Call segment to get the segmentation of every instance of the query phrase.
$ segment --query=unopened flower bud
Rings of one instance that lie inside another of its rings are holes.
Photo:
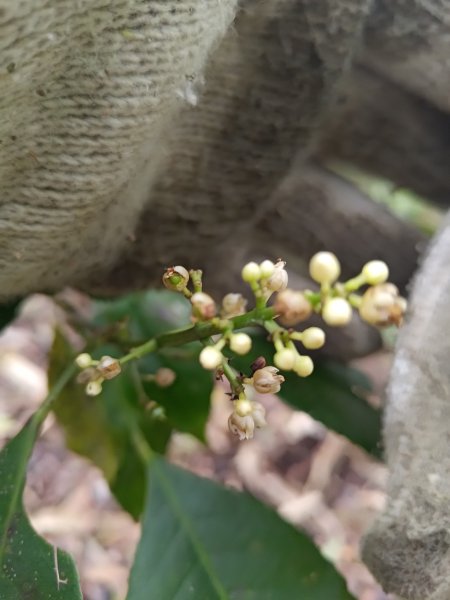
[[[251,370],[252,374],[256,371],[266,367],[267,363],[265,358],[263,356],[259,356],[252,362],[251,366]]]
[[[249,415],[245,416],[240,416],[234,411],[230,416],[228,420],[228,425],[230,432],[238,437],[240,441],[253,438],[255,423],[253,417]]]
[[[167,268],[163,275],[162,281],[165,287],[170,290],[175,291],[183,291],[186,287],[189,281],[189,272],[182,266],[176,266]]]
[[[237,293],[229,293],[223,298],[222,303],[222,317],[228,318],[240,315],[245,313],[246,309],[247,301],[241,294]]]
[[[285,289],[277,294],[273,307],[277,315],[279,315],[279,320],[281,324],[287,327],[293,326],[309,318],[312,313],[312,308],[310,303],[302,292],[289,289]]]
[[[343,298],[333,298],[326,301],[322,310],[322,317],[327,324],[333,326],[345,326],[352,320],[352,309],[348,301]]]
[[[293,369],[297,358],[297,353],[291,349],[286,348],[279,350],[275,353],[274,358],[274,363],[278,368],[283,370],[288,371]]]
[[[155,383],[160,387],[164,387],[163,388],[171,386],[174,382],[176,378],[176,373],[172,369],[164,367],[160,367],[156,372],[154,378]]]
[[[100,394],[102,390],[102,380],[100,379],[96,379],[98,380],[91,381],[88,383],[85,389],[87,395],[90,396],[96,396]]]
[[[253,385],[256,391],[260,393],[277,393],[280,391],[281,385],[285,380],[283,376],[278,374],[278,369],[272,366],[268,366],[254,372],[253,377]]]
[[[340,264],[337,258],[333,253],[323,251],[315,254],[311,259],[309,265],[309,271],[312,279],[321,284],[330,284],[335,282],[339,277],[341,270]]]
[[[288,284],[288,274],[284,267],[286,265],[285,261],[279,260],[274,266],[274,270],[273,274],[269,277],[265,283],[265,287],[271,292],[280,292],[286,289]]]
[[[82,353],[77,356],[75,360],[77,366],[81,368],[81,369],[85,369],[89,367],[93,364],[93,360],[91,356],[87,353]]]
[[[305,348],[313,350],[321,348],[325,342],[325,332],[321,329],[317,327],[310,327],[303,331],[302,334],[301,340]]]
[[[250,350],[252,345],[252,341],[249,335],[245,333],[237,333],[231,335],[229,343],[230,349],[237,354],[242,355],[247,354]]]
[[[223,360],[223,356],[221,352],[217,349],[211,346],[206,346],[208,347],[203,348],[199,356],[199,360],[202,367],[208,370],[214,370],[219,367]]]
[[[314,369],[314,364],[312,360],[309,356],[298,356],[295,364],[294,369],[295,373],[301,377],[305,377],[310,376]]]
[[[365,279],[368,284],[373,285],[381,284],[386,282],[389,276],[389,270],[387,265],[385,262],[378,260],[374,260],[365,264],[362,270],[362,274],[364,275]]]
[[[235,402],[235,411],[238,415],[242,417],[250,415],[252,412],[252,402],[246,398],[244,397],[245,398],[241,398]]]
[[[273,262],[269,260],[265,260],[259,265],[260,267],[261,278],[268,278],[272,276],[275,271],[275,266]]]
[[[242,279],[246,282],[250,283],[251,282],[255,282],[259,280],[261,276],[260,266],[255,262],[248,262],[243,268],[241,273]]]
[[[97,372],[101,375],[102,378],[108,380],[113,378],[120,374],[121,370],[121,366],[118,360],[109,356],[103,356],[100,360],[96,368]]]
[[[212,318],[217,315],[217,310],[216,305],[212,297],[207,294],[203,292],[195,292],[190,299],[193,307],[193,316],[200,320],[208,320]]]
[[[363,320],[373,325],[381,327],[393,324],[400,325],[407,307],[407,303],[405,299],[399,296],[398,290],[396,286],[390,283],[386,283],[377,285],[368,289],[363,296],[359,310],[360,315]]]

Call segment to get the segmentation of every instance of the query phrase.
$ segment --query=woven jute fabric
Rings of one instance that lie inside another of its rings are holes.
[[[103,0],[20,0],[0,3],[0,288],[2,295],[20,294],[39,289],[54,289],[114,262],[127,237],[133,234],[135,222],[148,198],[152,180],[165,153],[165,132],[202,74],[207,57],[228,28],[235,14],[236,0],[179,0],[175,1]]]

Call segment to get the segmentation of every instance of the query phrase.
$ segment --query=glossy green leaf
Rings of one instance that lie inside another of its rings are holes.
[[[157,452],[164,452],[171,433],[170,423],[147,410],[148,399],[140,385],[139,378],[132,365],[128,365],[120,376],[104,383],[101,395],[93,398],[86,395],[83,387],[73,379],[53,405],[53,409],[66,434],[66,443],[70,449],[88,458],[102,470],[114,494],[125,509],[135,518],[139,517],[143,507],[146,483],[146,475],[141,459],[132,443],[132,438],[136,431],[143,435],[150,447]],[[50,359],[49,378],[51,383],[54,379],[54,374],[60,372],[61,366],[73,360],[72,350],[63,337],[58,333]],[[103,346],[97,350],[96,355],[117,355],[117,349],[113,346]]]
[[[294,407],[307,413],[327,427],[341,434],[377,457],[381,454],[381,411],[371,406],[366,399],[371,389],[370,381],[361,372],[336,362],[316,359],[314,373],[308,377],[301,378],[292,373],[283,373],[286,379],[280,390],[279,396]],[[273,361],[274,347],[259,335],[253,338],[252,356],[264,355],[270,365]],[[232,365],[248,371],[249,357],[234,359]]]
[[[332,566],[321,555],[310,539],[283,521],[273,512],[248,495],[223,489],[216,484],[156,459],[150,465],[148,496],[142,534],[131,573],[128,600],[270,600],[350,600],[345,583]]]
[[[46,411],[36,414],[15,438],[6,445],[0,454],[0,479],[1,483],[0,500],[0,599],[5,600],[81,600],[81,593],[75,566],[71,558],[64,552],[50,545],[33,530],[23,508],[22,496],[25,483],[26,469],[41,423]]]

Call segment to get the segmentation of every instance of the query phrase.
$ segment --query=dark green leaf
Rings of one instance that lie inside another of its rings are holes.
[[[215,600],[295,600],[351,600],[344,581],[322,556],[311,540],[280,519],[277,515],[248,495],[226,490],[213,483],[156,459],[150,464],[149,488],[142,534],[131,575],[128,600]]]
[[[189,433],[204,441],[204,431],[210,408],[210,398],[213,386],[213,380],[212,375],[201,367],[198,361],[198,351],[192,350],[188,358],[174,358],[164,355],[159,356],[157,360],[160,366],[168,367],[175,372],[176,378],[173,384],[167,388],[161,388],[153,382],[144,382],[143,386],[149,397],[164,407],[169,422],[179,431]],[[141,362],[142,373],[155,371],[155,361],[152,370],[148,368],[148,362],[144,358]],[[194,344],[200,348],[200,344]]]
[[[177,430],[194,435],[204,441],[204,431],[210,408],[210,397],[213,385],[212,375],[199,366],[198,357],[201,346],[198,342],[184,347],[181,352],[175,349],[168,349],[156,355],[151,355],[139,361],[139,369],[142,374],[154,374],[159,367],[168,367],[176,373],[175,383],[167,388],[162,388],[152,382],[145,382],[143,386],[148,397],[164,407],[168,420]],[[120,300],[111,302],[97,302],[95,310],[95,323],[102,325],[108,325],[126,318],[129,335],[133,340],[144,340],[189,324],[190,306],[186,299],[178,294],[166,291],[150,291],[128,296]]]
[[[40,419],[32,419],[13,440],[8,443],[0,454],[0,479],[1,483],[0,502],[0,599],[5,600],[78,600],[82,598],[75,566],[71,558],[64,552],[51,546],[33,530],[25,513],[22,502],[22,496],[25,483],[26,469],[39,429]]]
[[[0,305],[0,331],[7,326],[13,321],[16,316],[18,308],[20,304],[21,300],[18,300],[7,304]]]
[[[370,381],[359,371],[332,361],[321,361],[317,359],[315,363],[315,370],[309,377],[301,378],[291,373],[283,373],[286,379],[279,394],[281,398],[296,408],[309,414],[315,419],[321,422],[327,427],[345,436],[351,441],[376,456],[381,455],[381,411],[369,405],[366,399],[371,389]],[[274,351],[273,346],[260,337],[255,337],[253,347],[252,356],[263,355],[271,365]],[[245,357],[247,365],[243,359],[234,360],[232,364],[248,371],[248,357]]]
[[[137,519],[142,511],[146,484],[146,475],[141,460],[131,441],[135,431],[139,431],[151,448],[158,452],[164,452],[172,429],[167,421],[156,417],[147,409],[148,399],[140,386],[139,378],[133,369],[133,365],[128,365],[120,376],[104,383],[102,394],[94,398],[86,396],[83,386],[71,380],[52,408],[65,431],[67,444],[70,449],[92,460],[104,473],[114,494],[125,509]],[[73,358],[71,348],[60,334],[57,335],[50,360],[49,377],[51,383],[63,364],[68,364]],[[98,355],[108,354],[114,356],[118,349],[110,345],[98,349]]]

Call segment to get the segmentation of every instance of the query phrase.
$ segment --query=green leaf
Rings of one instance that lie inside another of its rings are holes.
[[[10,324],[16,316],[18,308],[22,300],[18,300],[7,304],[0,305],[0,331]]]
[[[166,349],[162,352],[145,357],[139,361],[139,371],[143,374],[153,374],[161,367],[168,367],[177,374],[174,384],[167,388],[161,388],[153,382],[144,382],[143,387],[149,398],[163,406],[170,424],[179,431],[192,434],[204,442],[204,431],[210,408],[210,398],[213,386],[212,376],[201,367],[198,361],[198,355],[201,349],[200,342],[184,346],[181,352],[175,349]],[[190,314],[190,305],[185,298],[178,294],[166,291],[150,291],[138,294],[134,294],[113,302],[95,302],[95,323],[104,326],[110,325],[122,319],[126,319],[129,336],[133,339],[142,341],[189,324]]]
[[[41,409],[28,423],[17,436],[6,445],[0,454],[0,479],[1,483],[0,506],[0,599],[5,600],[81,600],[81,593],[75,566],[71,558],[64,552],[50,545],[33,530],[24,511],[22,500],[26,474],[26,468],[42,421],[47,411]]]
[[[295,598],[309,600],[351,600],[344,581],[321,555],[310,539],[283,521],[273,512],[248,495],[226,490],[213,483],[170,465],[156,458],[149,467],[149,488],[142,534],[131,575],[127,600],[214,600],[291,600]]]
[[[171,356],[161,355],[150,361],[145,358],[140,361],[140,372],[145,373],[156,372],[156,361],[159,366],[167,367],[174,371],[176,375],[174,383],[169,388],[161,388],[153,382],[144,382],[143,386],[149,398],[163,406],[169,422],[179,431],[192,434],[204,442],[204,432],[210,409],[210,399],[213,387],[213,380],[212,375],[201,367],[198,360],[198,350],[194,349],[188,357],[171,358]]]
[[[286,379],[279,392],[279,396],[294,407],[307,413],[327,427],[346,437],[351,441],[377,457],[381,455],[381,411],[369,405],[366,399],[371,389],[370,381],[361,372],[333,361],[321,361],[317,358],[313,374],[305,378],[301,378],[291,373],[282,372]],[[273,346],[260,337],[254,337],[252,356],[263,355],[271,365],[274,352]],[[248,366],[241,359],[237,359],[231,364],[248,371]]]
[[[103,390],[100,396],[93,398],[86,395],[83,386],[72,379],[53,405],[53,409],[60,423],[65,430],[67,446],[72,450],[89,459],[102,470],[113,492],[120,503],[133,517],[138,518],[143,508],[146,483],[146,474],[142,462],[131,441],[136,431],[140,432],[151,448],[157,452],[164,452],[171,433],[171,428],[167,420],[162,420],[147,409],[148,400],[140,385],[139,378],[132,365],[128,365],[120,376],[103,384]],[[61,334],[57,333],[52,353],[50,359],[49,378],[51,386],[56,373],[60,372],[62,366],[74,360],[71,348]],[[114,346],[103,346],[96,351],[99,356],[105,354],[115,356],[118,352]]]

